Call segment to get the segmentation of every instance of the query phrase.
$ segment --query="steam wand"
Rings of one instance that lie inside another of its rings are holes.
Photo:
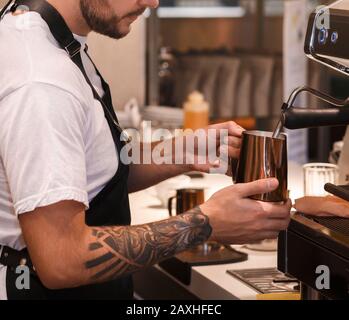
[[[291,94],[287,103],[284,103],[282,107],[282,115],[273,134],[273,138],[277,138],[284,126],[287,128],[292,129],[312,127],[320,126],[348,124],[349,122],[349,107],[347,110],[341,110],[337,108],[317,109],[294,108],[293,106],[299,94],[303,92],[307,92],[323,101],[328,103],[336,107],[341,107],[349,106],[349,98],[342,100],[337,99],[325,93],[319,91],[307,86],[296,88]],[[344,117],[340,116],[346,111]],[[318,119],[319,123],[315,123]]]

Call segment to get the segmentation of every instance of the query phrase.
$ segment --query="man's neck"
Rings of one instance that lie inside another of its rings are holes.
[[[68,26],[73,33],[82,36],[87,36],[91,30],[82,15],[80,7],[78,0],[47,0],[47,2],[54,6],[57,11],[62,15]]]

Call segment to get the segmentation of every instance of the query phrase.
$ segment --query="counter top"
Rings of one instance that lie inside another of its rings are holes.
[[[232,269],[261,268],[267,268],[276,267],[277,263],[277,252],[264,252],[248,250],[245,246],[233,246],[234,248],[247,253],[249,257],[247,261],[239,263],[219,265],[194,267],[192,269],[192,277],[190,286],[185,286],[164,271],[162,271],[175,281],[179,283],[189,291],[201,299],[231,299],[256,300],[257,291],[225,272]],[[132,216],[132,222],[134,225],[152,222],[168,218],[168,212],[166,208],[162,208],[160,200],[155,195],[153,188],[136,193],[130,195],[130,200]],[[231,178],[223,175],[206,175],[201,179],[193,179],[193,186],[207,187],[205,197],[209,198],[212,194],[221,189],[232,184]],[[303,192],[303,182],[302,167],[294,163],[289,163],[289,186],[291,199],[295,199],[302,196]],[[157,267],[160,271],[162,268]]]

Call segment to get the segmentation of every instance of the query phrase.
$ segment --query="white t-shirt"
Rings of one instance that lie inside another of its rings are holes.
[[[116,172],[118,167],[118,159],[111,133],[101,105],[93,97],[92,91],[78,68],[70,59],[65,51],[60,48],[51,33],[45,21],[35,12],[17,16],[8,13],[0,23],[0,240],[0,244],[19,250],[25,247],[18,220],[18,215],[32,211],[36,208],[67,200],[73,200],[83,203],[88,209],[88,204],[103,188]],[[104,94],[100,80],[86,54],[82,52],[83,63],[91,81],[101,96]],[[6,291],[5,284],[6,268],[0,265],[0,299],[6,299]],[[76,37],[84,46],[87,38]]]

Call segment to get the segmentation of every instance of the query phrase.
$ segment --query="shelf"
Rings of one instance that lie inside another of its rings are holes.
[[[161,7],[157,10],[159,18],[239,18],[245,16],[246,12],[244,8],[240,7],[218,7]]]

